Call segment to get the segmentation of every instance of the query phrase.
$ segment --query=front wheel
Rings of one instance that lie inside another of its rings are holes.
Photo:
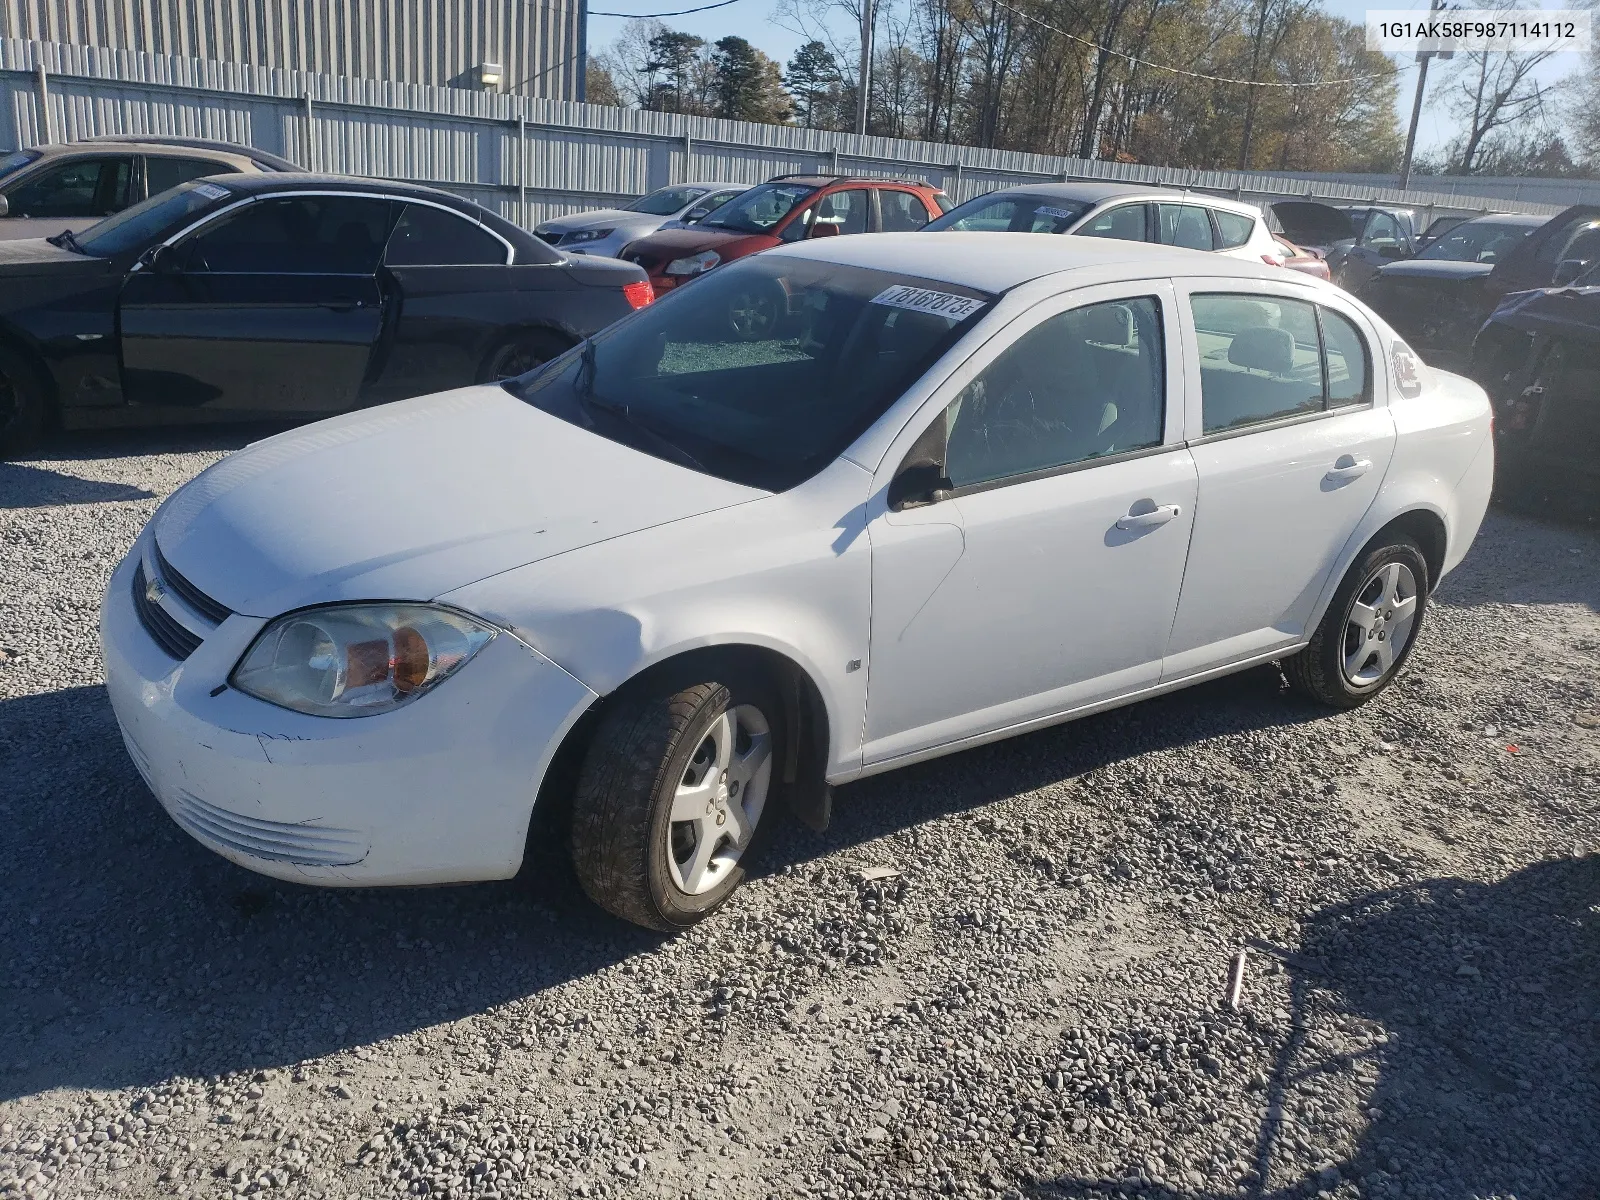
[[[570,341],[550,331],[538,330],[515,336],[499,346],[488,356],[480,373],[479,382],[488,383],[500,382],[523,375],[563,353],[572,346]]]
[[[46,426],[50,408],[45,388],[33,363],[8,347],[0,345],[0,457],[9,457],[29,451],[38,441]]]
[[[770,826],[774,763],[780,760],[783,723],[777,695],[759,681],[706,681],[679,688],[642,686],[615,699],[600,720],[582,766],[573,804],[571,847],[577,875],[590,898],[616,916],[645,927],[670,932],[683,930],[722,906],[744,876],[742,864],[765,820]]]
[[[1281,664],[1291,685],[1308,696],[1333,707],[1351,709],[1365,703],[1388,687],[1412,650],[1422,624],[1430,584],[1427,561],[1419,546],[1409,538],[1399,537],[1369,551],[1349,570],[1309,645]]]

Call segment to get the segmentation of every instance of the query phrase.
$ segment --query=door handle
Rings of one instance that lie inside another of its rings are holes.
[[[1369,459],[1356,460],[1352,455],[1347,454],[1341,456],[1326,474],[1325,479],[1330,482],[1339,482],[1352,480],[1361,477],[1369,471],[1374,463]]]
[[[365,307],[365,301],[358,299],[346,297],[342,297],[334,300],[323,302],[320,306],[335,312],[349,312]]]
[[[1181,513],[1181,507],[1175,503],[1155,507],[1147,511],[1137,512],[1130,512],[1116,521],[1116,528],[1124,530],[1130,530],[1157,527],[1177,518]]]

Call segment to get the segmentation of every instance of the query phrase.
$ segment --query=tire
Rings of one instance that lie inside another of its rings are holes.
[[[1400,534],[1364,553],[1345,576],[1312,640],[1302,651],[1280,663],[1291,686],[1311,698],[1337,709],[1352,709],[1366,703],[1390,685],[1409,656],[1421,631],[1431,583],[1426,559],[1418,543]]]
[[[709,679],[683,686],[646,683],[617,697],[602,714],[580,770],[572,807],[570,843],[575,870],[586,894],[606,911],[634,924],[668,933],[684,930],[722,906],[743,878],[743,863],[762,834],[776,823],[777,764],[782,762],[785,723],[778,691],[764,682],[717,671],[727,682]],[[727,766],[719,775],[713,770],[718,760]]]
[[[46,428],[50,407],[46,386],[35,364],[24,355],[0,344],[0,457],[10,457],[24,453],[34,447]]]
[[[562,335],[546,330],[535,330],[513,336],[495,348],[486,359],[479,375],[479,383],[494,383],[517,377],[533,370],[570,349],[573,343]]]
[[[757,282],[734,293],[730,299],[726,318],[728,334],[738,341],[756,341],[773,336],[786,314],[787,295],[778,284]]]

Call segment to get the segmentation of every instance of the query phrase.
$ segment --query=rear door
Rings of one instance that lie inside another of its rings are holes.
[[[913,232],[921,229],[932,219],[921,197],[908,189],[882,188],[876,190],[879,212],[878,230],[885,232]]]
[[[201,409],[264,417],[316,415],[342,411],[355,405],[383,326],[384,306],[375,271],[396,207],[388,199],[342,194],[264,196],[223,212],[169,247],[153,268],[137,269],[126,280],[118,306],[124,387],[131,404]]]
[[[366,397],[368,402],[381,402],[477,382],[495,331],[513,328],[516,318],[510,303],[512,246],[480,224],[442,206],[408,202],[385,246],[381,270],[394,304],[390,316],[392,331]],[[518,267],[523,272],[551,272],[559,267]]]
[[[1164,681],[1257,656],[1301,641],[1332,566],[1377,495],[1394,450],[1395,436],[1371,326],[1334,294],[1290,291],[1250,280],[1180,280],[1179,299],[1189,335],[1190,374],[1201,382],[1190,394],[1187,434],[1198,474],[1196,517],[1188,563],[1163,670]]]

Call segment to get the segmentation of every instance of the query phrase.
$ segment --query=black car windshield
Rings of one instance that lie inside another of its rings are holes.
[[[1456,226],[1439,237],[1417,255],[1419,259],[1488,263],[1496,263],[1538,227],[1533,225],[1470,221]]]
[[[163,192],[91,226],[77,236],[77,243],[86,254],[107,258],[142,249],[151,241],[188,217],[234,197],[235,193],[220,185],[206,181],[193,181]]]
[[[705,194],[708,189],[688,187],[661,188],[624,206],[626,210],[659,216],[668,216],[674,214]]]
[[[951,210],[926,226],[926,231],[994,231],[1064,233],[1088,211],[1090,205],[1085,202],[1041,194],[1005,193],[979,197]]]
[[[40,152],[31,150],[17,150],[0,156],[0,179],[8,176],[40,158]]]
[[[654,455],[733,481],[772,491],[787,490],[820,471],[878,418],[986,309],[994,297],[966,287],[896,273],[785,256],[763,255],[736,261],[676,291],[541,369],[504,384],[512,393],[547,412]]]
[[[701,227],[727,229],[731,231],[758,234],[768,232],[806,198],[816,191],[816,187],[794,184],[766,184],[752,189],[720,206],[699,223]]]

